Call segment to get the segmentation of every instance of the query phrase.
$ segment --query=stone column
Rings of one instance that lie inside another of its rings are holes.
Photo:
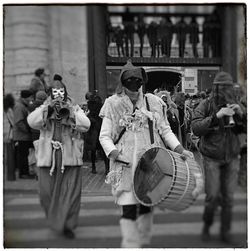
[[[47,20],[47,10],[45,6],[4,6],[4,88],[5,92],[12,92],[17,95],[21,89],[29,87],[31,79],[36,69],[40,67],[48,68],[48,36],[47,29],[48,25]]]
[[[238,59],[237,50],[237,11],[237,7],[228,5],[229,6],[223,6],[220,10],[219,8],[219,13],[222,13],[222,33],[221,31],[222,39],[222,70],[229,72],[232,76],[234,81],[238,80],[237,79],[237,57]]]
[[[105,35],[106,19],[105,17],[106,13],[106,6],[88,6],[88,28],[89,34],[88,32],[89,56],[89,77],[90,81],[89,86],[90,90],[96,89],[99,93],[103,100],[107,95],[106,72],[106,39]]]

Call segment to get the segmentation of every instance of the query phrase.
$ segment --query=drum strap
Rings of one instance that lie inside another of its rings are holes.
[[[117,143],[118,143],[125,132],[126,130],[125,126],[120,133],[118,138],[117,139],[114,143],[115,146]]]
[[[117,139],[114,143],[115,146],[118,142],[119,142],[126,130],[126,127],[124,127],[120,133]],[[133,110],[133,114],[137,108],[135,107]]]
[[[150,136],[151,144],[155,143],[154,142],[153,126],[153,121],[151,121],[148,117],[148,121]],[[146,101],[147,110],[150,111],[150,109],[147,97],[145,97]]]
[[[151,127],[149,122],[150,138],[152,134],[153,140],[153,142],[151,137],[151,144],[155,143],[154,142],[153,129],[152,121],[150,121],[151,123]],[[168,149],[169,149],[166,144],[161,135],[162,134],[159,134],[160,138],[161,138],[162,142],[167,150]],[[150,111],[149,102],[148,104],[147,96],[146,99],[147,110]]]

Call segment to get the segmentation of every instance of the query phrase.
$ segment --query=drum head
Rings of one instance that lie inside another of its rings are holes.
[[[137,199],[141,204],[148,206],[152,206],[157,204],[163,200],[171,189],[173,181],[173,177],[174,169],[172,158],[166,149],[155,147],[150,149],[144,153],[139,161],[135,172],[134,179],[134,192]]]

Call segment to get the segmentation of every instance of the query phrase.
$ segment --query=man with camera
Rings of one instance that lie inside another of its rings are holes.
[[[206,195],[205,204],[205,209],[203,215],[204,226],[202,232],[202,240],[207,241],[211,238],[209,230],[213,222],[215,211],[218,205],[221,205],[221,219],[220,236],[222,241],[233,244],[234,242],[230,233],[232,218],[233,196],[236,187],[239,164],[240,145],[238,135],[241,131],[244,123],[246,123],[246,115],[241,105],[237,103],[233,87],[233,81],[231,75],[225,72],[219,72],[213,81],[212,90],[210,97],[204,100],[196,107],[191,124],[194,134],[200,137],[199,148],[203,158],[203,163],[205,174],[205,191]]]

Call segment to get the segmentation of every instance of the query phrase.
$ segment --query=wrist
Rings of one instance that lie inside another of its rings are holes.
[[[111,159],[117,160],[115,159],[117,159],[119,155],[119,151],[115,149],[116,150],[112,150],[110,153],[108,157]]]
[[[174,149],[174,152],[176,152],[180,154],[182,154],[184,150],[183,146],[180,144]]]

